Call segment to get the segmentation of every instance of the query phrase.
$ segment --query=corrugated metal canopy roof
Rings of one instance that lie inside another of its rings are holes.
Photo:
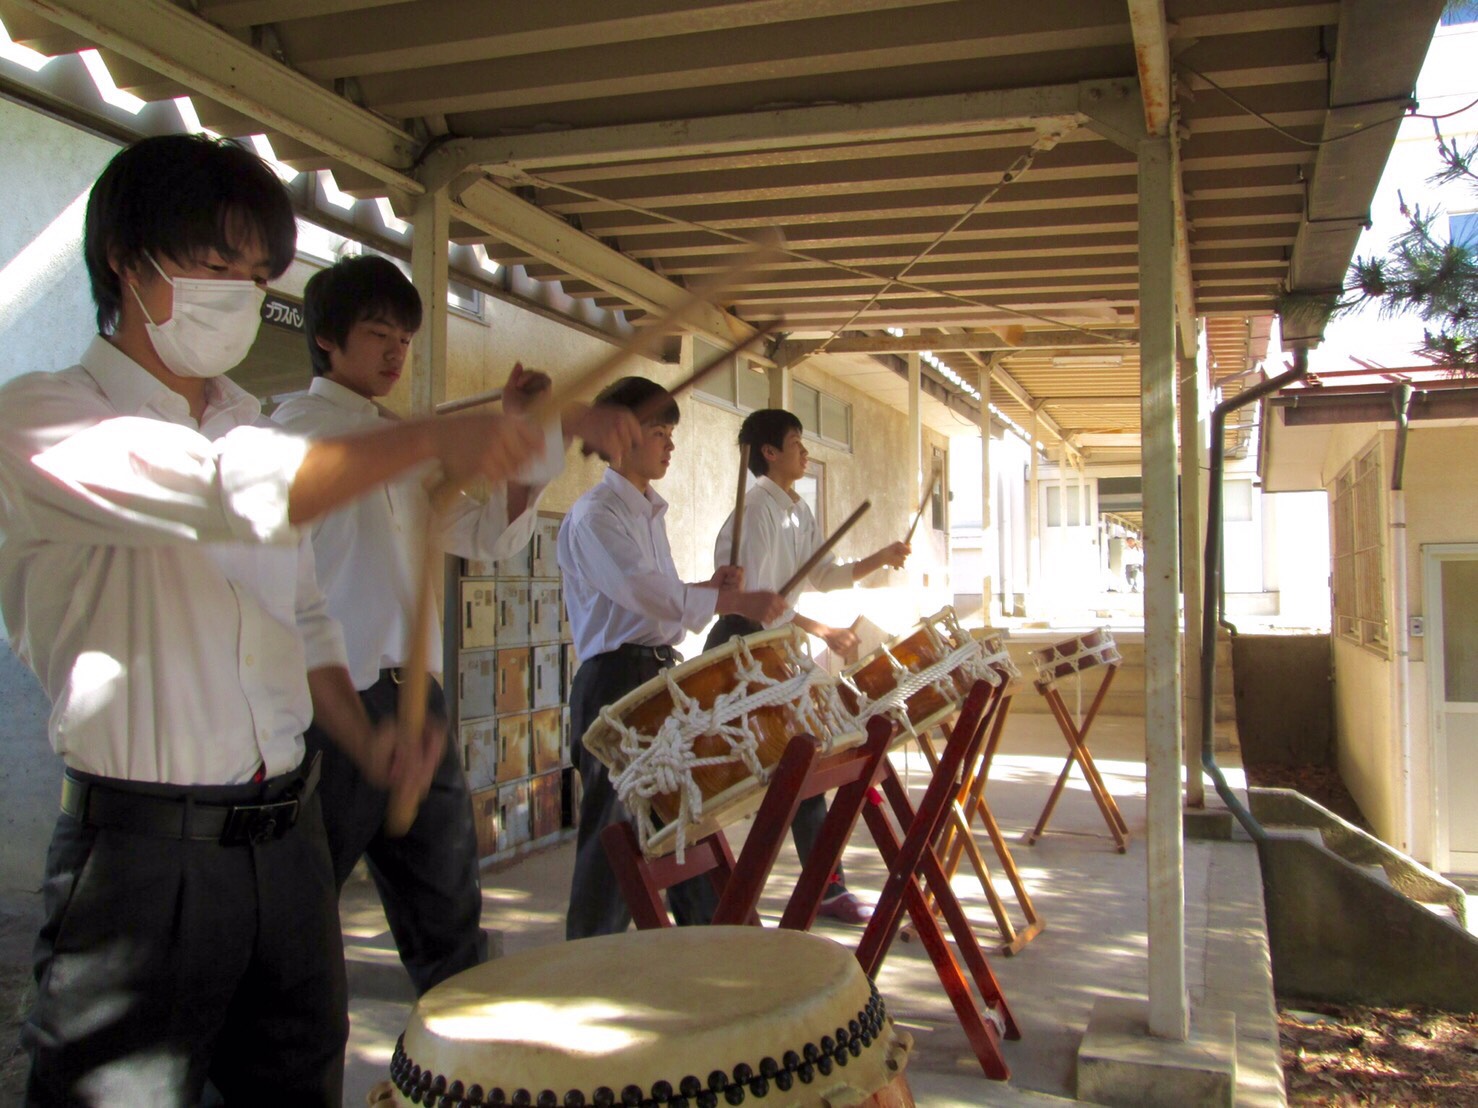
[[[0,16],[14,39],[49,54],[99,45],[118,85],[149,101],[191,93],[203,124],[226,134],[266,133],[281,159],[298,168],[332,170],[340,188],[359,196],[389,196],[404,213],[426,187],[452,182],[452,236],[603,305],[636,314],[662,307],[679,285],[714,271],[758,230],[779,228],[788,252],[728,292],[727,309],[699,323],[708,334],[782,316],[791,342],[877,335],[891,326],[954,345],[939,357],[968,382],[986,364],[997,377],[992,399],[1023,425],[1034,403],[1047,433],[1138,448],[1136,135],[1162,124],[1176,129],[1184,207],[1184,281],[1207,330],[1215,379],[1234,392],[1266,350],[1267,320],[1282,289],[1318,293],[1340,283],[1441,8],[1441,0],[1036,0],[590,0],[524,5],[437,0],[0,0]]]

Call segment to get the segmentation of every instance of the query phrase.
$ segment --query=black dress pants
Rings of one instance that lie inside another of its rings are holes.
[[[800,862],[804,865],[809,859],[820,834],[827,812],[825,795],[817,795],[801,801],[792,822],[792,835]],[[721,616],[710,631],[704,645],[705,652],[717,648],[735,637],[757,633],[765,629],[762,624],[742,616],[730,614]],[[840,861],[825,892],[825,900],[847,892]]]
[[[606,766],[584,748],[581,737],[602,709],[656,676],[666,664],[650,651],[626,648],[585,659],[577,672],[570,693],[572,760],[581,775],[582,795],[566,935],[570,939],[625,932],[630,922],[629,910],[604,851],[599,832],[614,822],[632,819],[615,794]],[[667,890],[667,901],[678,925],[698,925],[710,923],[718,898],[707,875],[683,881]]]
[[[365,857],[402,960],[418,994],[487,958],[487,940],[480,923],[482,902],[476,838],[469,791],[454,738],[449,735],[446,749],[409,833],[394,839],[383,834],[388,793],[367,783],[350,758],[314,727],[307,734],[310,749],[323,753],[322,777],[319,788],[336,886],[341,889],[361,857]],[[396,717],[400,687],[388,673],[360,695],[372,722]],[[429,683],[428,714],[445,719],[445,699],[438,682]]]
[[[45,918],[34,953],[38,998],[20,1031],[32,1059],[25,1104],[36,1106],[194,1106],[208,1078],[228,1104],[340,1108],[348,1023],[344,968],[335,889],[317,796],[304,803],[296,824],[280,839],[229,846],[208,840],[174,839],[95,826],[65,813],[58,818],[47,860],[43,890]],[[269,784],[231,788],[261,793]],[[245,803],[241,794],[220,799]]]

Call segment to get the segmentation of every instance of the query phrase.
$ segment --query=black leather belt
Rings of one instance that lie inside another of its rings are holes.
[[[111,786],[106,782],[74,776],[71,771],[64,772],[61,801],[62,811],[88,824],[105,829],[181,840],[214,841],[225,846],[257,844],[281,838],[294,826],[303,807],[316,788],[320,772],[320,756],[315,754],[302,777],[279,788],[268,782],[258,788],[273,791],[272,797],[241,803],[199,800],[188,793],[175,797],[155,796]]]
[[[651,646],[633,643],[625,643],[606,653],[619,656],[654,659],[666,666],[672,666],[682,661],[682,656],[671,646]]]

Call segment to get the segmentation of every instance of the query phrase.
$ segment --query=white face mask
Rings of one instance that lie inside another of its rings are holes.
[[[168,369],[179,376],[200,378],[219,376],[239,364],[249,351],[259,327],[265,291],[249,280],[196,279],[167,276],[152,255],[150,261],[173,290],[173,310],[170,319],[161,324],[152,323],[135,286],[129,285],[144,312],[147,332],[156,353]]]

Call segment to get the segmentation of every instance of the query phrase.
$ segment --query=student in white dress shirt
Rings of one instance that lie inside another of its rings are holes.
[[[795,484],[806,475],[809,459],[799,418],[784,409],[760,409],[749,414],[741,425],[738,442],[749,447],[749,470],[758,479],[746,496],[738,562],[750,586],[774,590],[785,584],[824,541],[811,510],[795,491]],[[857,636],[849,629],[827,626],[789,607],[776,619],[755,622],[732,614],[721,618],[709,634],[704,650],[712,649],[734,637],[790,622],[825,641],[832,652],[845,658],[858,648]],[[908,544],[897,541],[860,560],[841,564],[828,555],[811,571],[801,586],[823,591],[846,588],[883,566],[902,567],[911,550]],[[840,867],[832,876],[819,914],[857,925],[866,922],[873,910],[847,889]],[[801,862],[809,858],[827,811],[824,797],[818,796],[802,801],[791,828]],[[715,566],[724,566],[730,561],[734,521],[731,511],[715,542]]]
[[[410,831],[395,839],[383,834],[388,795],[365,778],[315,727],[308,732],[309,749],[323,752],[320,794],[337,885],[341,888],[359,859],[365,856],[401,956],[418,994],[487,958],[476,839],[469,792],[456,743],[450,742]],[[343,625],[352,679],[371,720],[394,719],[399,709],[401,669],[412,651],[406,597],[415,595],[423,532],[432,525],[424,472],[415,472],[313,523],[311,534],[318,575],[330,612]],[[304,296],[305,329],[315,376],[307,393],[284,401],[271,418],[288,429],[313,438],[390,424],[376,400],[388,394],[403,371],[411,340],[421,326],[422,306],[418,292],[395,264],[381,256],[365,255],[342,260],[310,278]],[[641,432],[630,413],[573,405],[549,427],[541,466],[492,487],[485,502],[466,496],[444,514],[444,551],[489,562],[509,557],[529,542],[537,518],[536,506],[545,484],[563,471],[566,435],[577,435],[617,455],[635,445]],[[505,413],[519,414],[550,384],[547,377],[515,366],[503,399]],[[429,670],[442,671],[440,630],[433,626],[428,644]],[[443,690],[432,680],[427,711],[436,718],[446,718]]]
[[[422,791],[441,753],[439,730],[406,736],[370,725],[347,674],[341,637],[318,591],[301,525],[429,459],[459,475],[501,478],[542,449],[539,433],[516,420],[487,416],[450,427],[409,422],[386,432],[309,442],[261,424],[257,402],[221,375],[245,357],[258,327],[264,285],[292,262],[296,231],[290,200],[268,166],[241,146],[191,135],[138,141],[112,160],[89,195],[83,244],[101,332],[72,369],[21,376],[0,389],[0,601],[15,653],[34,669],[53,703],[48,736],[65,764],[63,797],[44,875],[45,918],[35,952],[37,996],[20,1036],[31,1057],[27,1105],[196,1105],[208,1080],[228,1102],[339,1106],[348,1022],[333,875],[302,731],[314,713],[372,780]]]
[[[580,739],[603,707],[635,689],[677,661],[673,647],[687,631],[701,630],[715,614],[733,613],[762,621],[778,617],[785,605],[775,592],[741,590],[743,572],[727,567],[705,582],[686,585],[678,577],[665,531],[666,502],[651,486],[666,474],[673,450],[673,431],[679,420],[679,406],[662,387],[642,377],[627,377],[601,392],[596,407],[610,406],[641,414],[644,434],[642,443],[606,471],[601,482],[578,499],[561,525],[557,546],[565,601],[580,662],[570,693],[572,759],[581,774],[582,798],[566,934],[571,939],[624,931],[631,919],[599,838],[602,828],[630,816],[615,796],[605,765],[584,749]],[[717,901],[706,875],[668,889],[669,905],[678,924],[708,923]]]

